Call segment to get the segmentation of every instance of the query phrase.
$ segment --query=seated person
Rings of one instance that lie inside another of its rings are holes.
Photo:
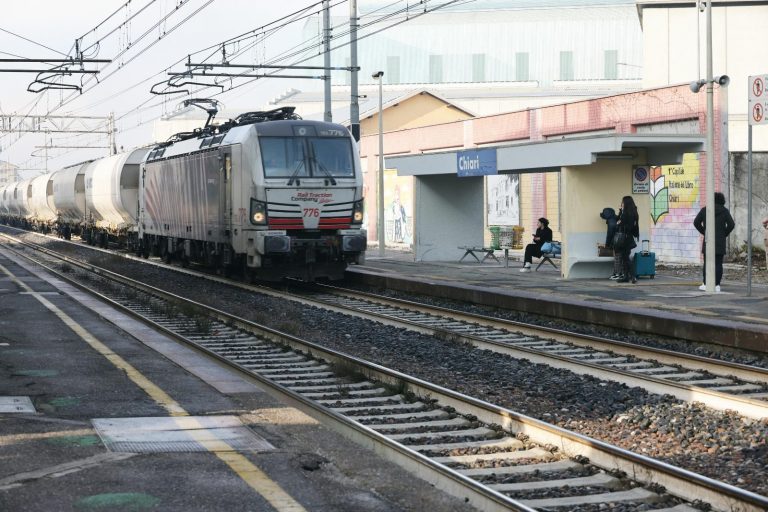
[[[534,243],[527,245],[525,249],[523,268],[519,270],[522,272],[529,272],[531,266],[532,258],[535,257],[539,258],[542,254],[541,247],[546,242],[551,242],[553,237],[552,231],[548,226],[549,222],[548,219],[542,217],[538,220],[537,229],[533,237]]]

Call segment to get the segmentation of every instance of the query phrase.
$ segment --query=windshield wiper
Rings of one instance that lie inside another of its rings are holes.
[[[331,184],[335,186],[337,184],[335,179],[332,174],[316,157],[312,156],[310,158],[318,167],[330,180]]]
[[[299,172],[304,164],[304,160],[299,160],[296,168],[293,172],[288,182],[287,181],[287,186],[291,186],[296,178],[297,178]]]

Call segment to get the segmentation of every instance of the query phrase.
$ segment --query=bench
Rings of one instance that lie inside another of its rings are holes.
[[[545,263],[549,263],[557,270],[559,270],[558,266],[551,260],[556,259],[561,259],[561,252],[556,253],[552,252],[543,252],[540,257],[540,261],[534,271],[538,271],[541,266]],[[562,252],[562,243],[558,241],[552,241],[552,243],[560,246]]]
[[[488,247],[460,246],[457,248],[465,251],[459,262],[461,262],[469,255],[475,258],[477,262],[481,263],[490,258],[494,260],[498,263],[500,263],[494,253],[494,248]],[[476,253],[484,254],[482,260],[478,257]]]
[[[536,272],[546,262],[550,263],[556,270],[559,270],[558,266],[551,260],[556,259],[560,259],[562,253],[542,253],[540,261],[537,266],[535,270]]]

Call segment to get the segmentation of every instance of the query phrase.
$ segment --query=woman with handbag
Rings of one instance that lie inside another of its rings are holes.
[[[629,282],[636,283],[636,278],[632,272],[632,268],[630,257],[631,250],[637,246],[634,238],[639,238],[639,227],[638,223],[639,219],[637,208],[631,196],[623,196],[617,224],[617,230],[613,240],[614,251],[619,253],[623,276],[616,281],[623,283]]]

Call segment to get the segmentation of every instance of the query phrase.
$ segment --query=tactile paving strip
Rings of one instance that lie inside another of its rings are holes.
[[[183,416],[181,417],[150,417],[93,419],[92,423],[108,450],[115,452],[149,453],[180,452],[268,451],[274,449],[272,445],[249,429],[236,416]]]

